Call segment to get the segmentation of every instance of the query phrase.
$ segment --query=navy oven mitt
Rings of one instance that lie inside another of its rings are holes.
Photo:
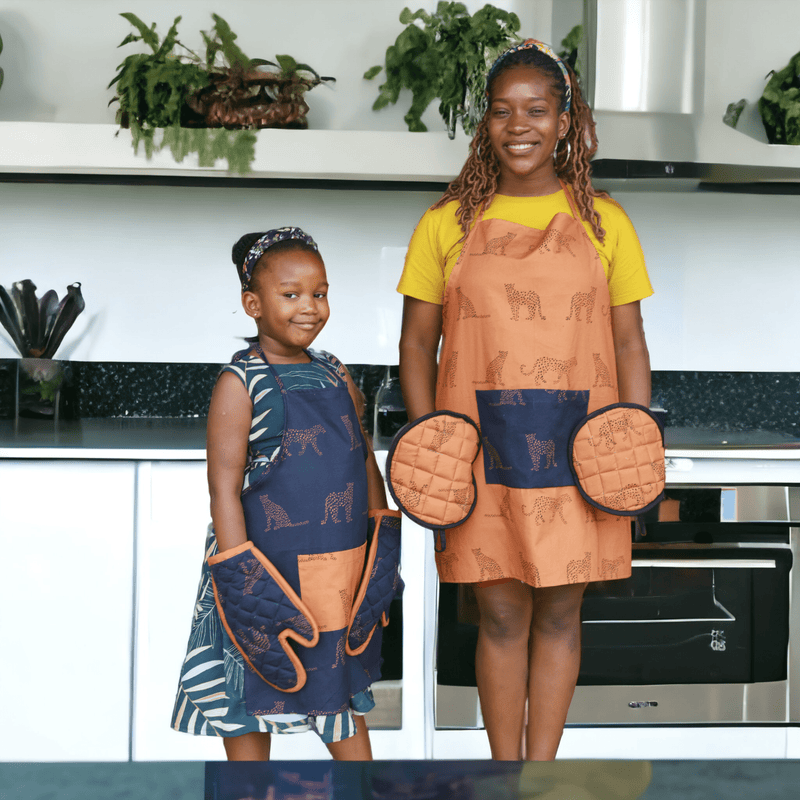
[[[249,541],[240,545],[208,558],[216,603],[223,626],[251,669],[270,686],[287,693],[299,691],[306,683],[306,671],[290,644],[290,639],[307,648],[315,646],[319,639],[319,629],[308,608],[265,555]]]
[[[369,523],[370,540],[364,571],[352,608],[347,632],[345,652],[349,655],[359,655],[366,649],[379,622],[384,626],[389,624],[388,611],[393,598],[402,594],[405,585],[399,575],[400,555],[400,538],[401,516],[399,511],[384,509],[370,512]]]

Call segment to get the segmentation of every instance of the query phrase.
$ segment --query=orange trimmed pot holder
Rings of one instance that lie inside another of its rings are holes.
[[[608,513],[623,516],[635,516],[653,508],[664,498],[665,474],[664,434],[660,421],[644,406],[631,403],[616,403],[604,407],[588,415],[573,430],[569,442],[570,464],[578,490],[588,503]]]
[[[477,498],[472,466],[480,450],[480,432],[475,422],[467,416],[459,413],[443,410],[425,415],[403,427],[393,439],[387,458],[386,469],[390,494],[402,512],[413,521],[435,532],[438,553],[445,549],[446,544],[444,531],[459,525],[473,513]]]

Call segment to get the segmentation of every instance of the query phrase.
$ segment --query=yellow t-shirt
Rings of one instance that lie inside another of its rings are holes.
[[[446,284],[463,246],[461,229],[456,216],[458,201],[454,200],[441,208],[428,210],[418,224],[411,239],[398,289],[401,294],[432,303],[442,304]],[[588,222],[581,221],[590,239],[599,253],[608,282],[611,306],[617,306],[643,299],[653,293],[646,269],[642,250],[632,223],[620,206],[612,200],[595,198],[595,207],[601,216],[606,235],[602,244],[597,240]],[[571,213],[570,206],[563,190],[553,194],[539,197],[515,197],[496,194],[483,219],[497,218],[544,230],[557,212]]]

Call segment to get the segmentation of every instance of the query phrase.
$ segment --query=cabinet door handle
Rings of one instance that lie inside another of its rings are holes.
[[[632,560],[632,567],[696,568],[700,569],[711,568],[734,569],[763,569],[776,568],[776,560],[766,559],[704,559],[700,558],[692,559],[640,559],[636,558]]]

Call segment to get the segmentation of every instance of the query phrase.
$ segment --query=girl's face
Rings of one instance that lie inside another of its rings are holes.
[[[493,86],[488,113],[488,133],[491,145],[499,161],[498,192],[505,195],[526,196],[547,194],[559,190],[553,159],[553,153],[559,140],[569,130],[569,113],[559,113],[559,100],[554,92],[550,78],[533,67],[521,65],[500,73]]]
[[[273,255],[265,254],[267,265],[258,272],[255,288],[242,294],[242,303],[247,314],[255,319],[258,328],[259,342],[269,360],[275,363],[297,363],[308,360],[303,351],[310,346],[329,318],[328,285],[324,264],[317,254],[301,250],[286,250]]]

